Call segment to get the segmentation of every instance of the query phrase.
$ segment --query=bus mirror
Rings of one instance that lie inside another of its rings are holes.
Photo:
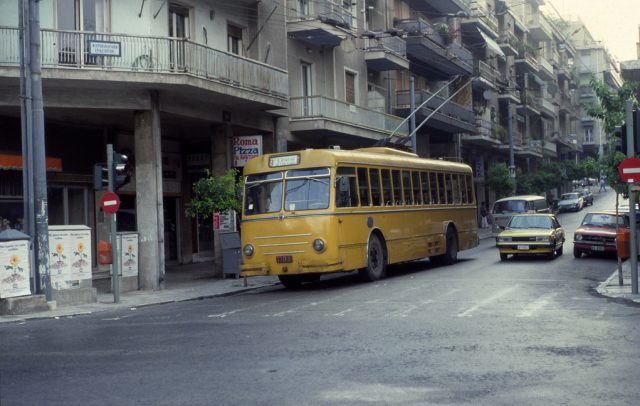
[[[338,181],[339,190],[343,192],[345,192],[349,190],[349,182],[347,177],[340,177]]]

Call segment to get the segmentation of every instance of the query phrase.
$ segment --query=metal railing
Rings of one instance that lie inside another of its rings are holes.
[[[462,121],[472,124],[474,123],[474,114],[471,108],[463,106],[451,101],[446,102],[447,99],[439,96],[432,97],[433,93],[424,89],[415,90],[415,105],[418,106],[424,102],[431,98],[428,102],[425,107],[429,109],[434,110],[440,107],[437,114],[447,115]],[[396,95],[397,105],[402,106],[408,106],[409,104],[410,90],[397,90]]]
[[[290,21],[301,20],[318,19],[324,22],[348,28],[352,26],[353,20],[353,16],[350,11],[346,9],[340,4],[325,0],[289,0],[287,3],[287,16]]]
[[[375,130],[391,133],[403,122],[402,118],[386,114],[373,110],[323,96],[308,96],[304,97],[290,97],[290,108],[291,120],[327,118],[361,127],[366,127]],[[409,134],[408,122],[405,122],[402,126],[396,133],[401,135],[405,135]]]
[[[493,31],[497,33],[499,24],[497,17],[492,13],[488,11],[485,7],[474,1],[472,1],[470,5],[471,14],[471,18],[477,18],[484,21]]]
[[[492,134],[492,123],[489,121],[477,118],[475,121],[476,126],[476,130],[475,134],[485,136],[485,137],[496,138],[494,134]]]
[[[508,96],[512,97],[518,100],[520,100],[520,91],[516,89],[518,88],[515,86],[517,86],[516,82],[510,79],[508,80],[509,84],[508,86],[503,93],[500,93],[498,97],[501,98]]]
[[[383,37],[375,39],[366,38],[366,42],[365,47],[367,51],[387,51],[395,54],[404,58],[406,58],[406,43],[404,39],[397,37]]]
[[[521,48],[518,55],[515,59],[518,60],[523,60],[523,59],[533,67],[537,69],[538,63],[538,57],[534,53]]]
[[[509,44],[512,48],[517,49],[518,38],[517,37],[514,32],[511,31],[507,29],[501,29],[500,32],[499,39],[500,45],[507,44]]]
[[[550,37],[552,30],[550,25],[547,21],[545,16],[541,13],[532,13],[527,15],[526,20],[527,18],[527,27],[530,28],[539,25],[542,30]]]
[[[230,53],[215,49],[181,38],[135,36],[120,34],[51,30],[41,30],[41,58],[43,68],[72,68],[86,70],[100,70],[134,72],[145,72],[179,74],[188,74],[229,85],[284,98],[288,95],[288,73],[278,68]],[[18,35],[18,28],[0,27],[0,65],[15,65],[19,64]],[[89,56],[89,41],[106,41],[120,43],[121,56]]]
[[[481,77],[494,84],[496,84],[498,79],[500,75],[496,70],[484,62],[477,59],[474,62],[474,72],[473,70],[474,75],[479,75],[480,73]]]

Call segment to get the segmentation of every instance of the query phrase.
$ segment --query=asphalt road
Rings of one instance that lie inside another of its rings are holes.
[[[593,289],[613,272],[618,264],[614,257],[594,256],[573,259],[571,239],[573,232],[589,207],[580,212],[560,215],[568,240],[564,255],[552,260],[527,256],[500,262],[494,240],[484,239],[478,248],[461,253],[459,263],[450,267],[435,267],[427,260],[394,267],[385,281],[367,284],[359,282],[356,274],[336,275],[293,292],[277,285],[241,295],[57,320],[42,320],[0,326],[0,402],[4,405],[466,405],[635,405],[640,403],[638,347],[640,307],[600,297]],[[614,194],[596,195],[596,208],[612,208]]]

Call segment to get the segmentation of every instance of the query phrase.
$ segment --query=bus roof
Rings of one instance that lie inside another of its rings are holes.
[[[338,164],[357,164],[399,167],[408,167],[414,169],[420,169],[472,173],[471,167],[466,164],[433,159],[419,158],[416,154],[383,147],[374,147],[351,150],[317,149],[296,151],[263,155],[252,159],[244,167],[244,175],[255,173],[260,173],[303,168],[332,167]],[[274,167],[269,167],[270,158],[292,156],[299,155],[300,159],[299,164]]]

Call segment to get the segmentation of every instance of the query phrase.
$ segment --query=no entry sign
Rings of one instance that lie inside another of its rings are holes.
[[[640,181],[640,159],[633,157],[629,157],[622,161],[619,167],[619,173],[621,178],[628,183],[634,183]]]
[[[120,201],[118,197],[115,193],[111,192],[106,192],[103,196],[101,200],[101,207],[104,212],[111,214],[115,213],[119,209]]]

